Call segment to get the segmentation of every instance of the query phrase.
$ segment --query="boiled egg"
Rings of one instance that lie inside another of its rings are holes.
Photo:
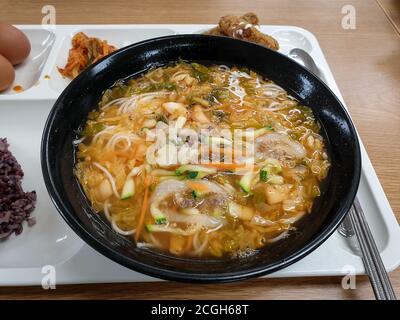
[[[11,64],[15,65],[19,64],[25,60],[29,55],[31,48],[30,42],[25,34],[21,31],[13,26],[8,24],[0,23],[0,54],[10,61]]]
[[[0,92],[5,90],[7,89],[11,86],[14,81],[15,77],[15,73],[14,69],[12,65],[5,57],[0,54]]]

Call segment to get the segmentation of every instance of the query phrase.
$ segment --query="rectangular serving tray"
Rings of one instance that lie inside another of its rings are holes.
[[[65,65],[72,36],[81,30],[91,36],[107,39],[109,43],[119,47],[147,39],[166,35],[200,33],[213,25],[60,25],[53,28],[36,25],[19,26],[28,36],[32,44],[32,52],[27,61],[17,68],[15,85],[20,84],[26,89],[19,94],[11,90],[0,94],[0,137],[7,137],[13,152],[25,171],[24,186],[25,190],[36,190],[38,195],[38,204],[34,214],[37,218],[38,224],[31,228],[26,227],[20,237],[13,236],[0,244],[0,286],[40,285],[44,276],[48,270],[43,266],[50,265],[55,267],[57,284],[123,282],[158,281],[157,279],[135,272],[121,266],[98,253],[78,238],[62,219],[51,202],[44,185],[40,164],[40,142],[44,124],[51,108],[57,98],[69,81],[61,77],[56,68]],[[362,163],[362,172],[358,195],[385,265],[388,271],[394,270],[400,263],[400,228],[380,184],[364,147],[361,141]],[[287,277],[343,275],[351,272],[362,275],[365,271],[357,247],[352,239],[346,239],[336,232],[313,253],[294,264],[267,277]],[[306,50],[314,59],[322,71],[329,86],[343,103],[343,99],[315,36],[307,30],[292,26],[262,26],[261,30],[277,38],[281,46],[280,52],[286,54],[294,47]]]

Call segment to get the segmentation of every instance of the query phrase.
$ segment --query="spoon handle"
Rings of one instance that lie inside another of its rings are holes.
[[[376,299],[381,300],[396,300],[396,296],[393,289],[389,278],[381,258],[375,242],[358,199],[356,197],[352,206],[344,220],[339,231],[344,237],[351,237],[355,234],[360,247],[362,260],[371,283]],[[325,77],[312,58],[306,51],[298,48],[294,48],[289,52],[288,56],[302,64],[306,68],[312,72],[324,82],[327,83]]]
[[[361,206],[358,199],[356,197],[352,206],[348,214],[351,224],[355,231],[355,234],[359,243],[363,262],[376,298],[378,300],[396,300],[396,296],[381,258],[380,254],[373,237]]]

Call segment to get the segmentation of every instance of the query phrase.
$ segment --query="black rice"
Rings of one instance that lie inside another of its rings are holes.
[[[9,145],[6,138],[2,139],[0,137],[0,239],[5,239],[13,233],[19,235],[23,229],[22,224],[26,219],[28,226],[34,226],[36,219],[30,216],[36,205],[36,191],[24,192],[22,188],[22,179],[24,174],[22,169],[13,155],[8,149]]]

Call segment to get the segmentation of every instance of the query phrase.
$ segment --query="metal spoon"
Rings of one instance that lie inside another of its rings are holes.
[[[309,70],[313,73],[324,82],[326,83],[326,80],[323,74],[310,55],[305,51],[299,48],[295,48],[291,50],[290,51],[288,55],[288,56],[305,67],[305,68]]]
[[[361,257],[366,271],[371,283],[376,299],[381,300],[396,300],[396,296],[378,250],[364,214],[363,210],[357,197],[356,197],[350,210],[341,224],[338,230],[341,235],[347,238],[352,238],[355,234],[356,236],[361,253]],[[326,83],[326,80],[323,74],[310,55],[305,51],[299,48],[295,48],[290,51],[288,56],[296,61],[312,72],[324,82]]]

